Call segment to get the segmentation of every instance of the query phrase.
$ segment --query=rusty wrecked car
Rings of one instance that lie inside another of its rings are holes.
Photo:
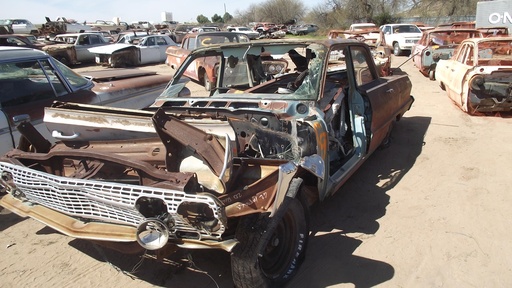
[[[457,47],[464,40],[470,38],[479,38],[483,37],[482,33],[478,30],[469,28],[437,28],[430,30],[424,31],[420,40],[413,46],[412,51],[413,65],[425,76],[434,82],[435,78],[435,72],[437,64],[440,59],[446,60],[452,57],[453,53]]]
[[[451,58],[446,60],[439,60],[436,70],[436,78],[441,88],[447,92],[448,96],[457,106],[470,115],[482,115],[487,113],[504,112],[512,111],[512,37],[502,37],[473,38],[464,40],[458,47]]]
[[[95,57],[94,53],[89,52],[88,48],[110,45],[110,42],[101,35],[102,34],[85,32],[83,33],[74,33],[60,34],[55,37],[50,44],[46,45],[41,49],[65,65],[74,65],[86,63],[95,63]]]
[[[381,76],[388,76],[392,74],[391,62],[392,54],[391,50],[386,44],[383,31],[377,28],[362,28],[373,23],[358,23],[362,26],[355,26],[351,25],[351,30],[345,30],[333,29],[328,32],[327,39],[334,39],[338,38],[347,39],[354,39],[369,45],[373,55],[375,63],[379,71]]]
[[[305,41],[260,41],[207,46],[191,52],[161,95],[150,108],[142,110],[117,109],[88,105],[58,102],[46,109],[45,120],[49,130],[76,137],[62,140],[49,148],[42,139],[25,134],[34,147],[33,151],[13,149],[0,159],[0,167],[2,191],[0,205],[22,216],[30,216],[69,236],[86,239],[139,243],[142,249],[164,254],[171,245],[187,249],[221,249],[231,253],[232,278],[236,287],[262,287],[281,286],[294,276],[305,256],[309,232],[308,208],[312,203],[329,199],[379,146],[388,145],[392,127],[412,105],[411,82],[406,74],[380,77],[368,45],[354,40]],[[221,57],[216,88],[209,92],[183,75],[194,60],[209,56]],[[290,60],[290,68],[277,74],[261,63],[261,57]]]
[[[187,57],[192,50],[209,45],[234,42],[249,42],[250,38],[246,34],[237,32],[219,31],[215,32],[189,33],[183,37],[182,42],[180,46],[169,46],[166,50],[166,64],[174,70],[176,70]],[[184,75],[204,85],[205,89],[209,91],[215,87],[220,59],[215,56],[211,57],[206,57],[196,60],[195,65],[191,65],[190,64]]]

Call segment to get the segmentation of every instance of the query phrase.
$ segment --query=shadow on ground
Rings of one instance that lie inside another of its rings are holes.
[[[378,233],[379,227],[377,220],[385,216],[390,199],[388,194],[411,168],[421,153],[424,142],[424,137],[431,121],[430,117],[405,117],[395,126],[389,147],[377,150],[344,185],[337,193],[323,202],[315,204],[311,210],[311,235],[306,258],[298,273],[286,287],[306,287],[311,288],[333,286],[350,282],[357,287],[371,287],[387,281],[393,278],[395,271],[391,265],[382,261],[357,256],[352,254],[364,240]],[[229,253],[218,250],[180,250],[162,261],[157,261],[154,254],[148,253],[125,254],[96,244],[90,241],[74,239],[68,244],[98,261],[109,263],[128,277],[141,280],[153,285],[164,287],[233,287]],[[44,228],[37,234],[56,233],[51,228]]]
[[[0,231],[2,231],[26,219],[26,218],[21,217],[14,213],[13,213],[6,209],[0,206]]]
[[[393,267],[389,264],[381,261],[356,256],[352,254],[364,240],[378,233],[379,225],[377,220],[385,216],[386,208],[390,201],[390,197],[387,193],[396,186],[401,179],[412,167],[421,153],[424,142],[424,137],[431,121],[430,117],[413,117],[402,119],[394,128],[391,145],[387,148],[377,150],[344,185],[335,195],[313,206],[311,212],[312,219],[311,236],[306,258],[297,276],[286,287],[309,288],[335,286],[339,284],[351,283],[357,287],[371,287],[387,281],[393,278],[395,272]]]

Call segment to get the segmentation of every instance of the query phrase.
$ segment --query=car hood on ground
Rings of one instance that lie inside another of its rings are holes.
[[[90,52],[98,54],[111,54],[114,52],[132,47],[138,47],[135,45],[119,43],[117,44],[113,44],[97,47],[90,48],[88,49],[89,51]]]

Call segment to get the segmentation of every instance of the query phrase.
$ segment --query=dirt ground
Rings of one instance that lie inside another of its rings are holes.
[[[287,287],[512,287],[512,219],[510,179],[512,152],[512,119],[507,117],[470,117],[454,106],[438,85],[419,73],[410,61],[400,68],[409,74],[413,84],[413,94],[416,100],[411,109],[395,127],[391,147],[376,152],[342,188],[337,194],[312,208],[312,229],[306,259],[296,276]],[[21,218],[5,210],[0,210],[0,287],[232,287],[229,256],[227,252],[212,250],[181,251],[164,262],[157,262],[152,255],[124,255],[87,241],[74,239],[60,234],[34,220]],[[156,65],[149,68],[168,74],[168,66]],[[394,57],[393,66],[397,66],[408,58]]]

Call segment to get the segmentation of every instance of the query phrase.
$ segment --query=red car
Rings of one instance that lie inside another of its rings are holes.
[[[166,49],[167,58],[166,63],[174,69],[177,69],[183,61],[190,53],[194,49],[215,44],[228,43],[241,43],[250,41],[246,34],[234,32],[206,32],[202,33],[188,33],[183,39],[181,46],[171,46]],[[215,56],[213,57],[205,57],[196,61],[195,65],[191,65],[185,74],[187,76],[203,85],[208,92],[215,87],[217,78],[216,72],[216,68],[220,60]]]
[[[414,65],[419,69],[422,74],[430,78],[430,80],[435,80],[435,72],[437,64],[440,59],[448,59],[452,56],[454,51],[463,40],[470,38],[482,38],[482,33],[478,30],[470,28],[437,28],[432,30],[424,31],[420,40],[413,46],[412,51]]]

